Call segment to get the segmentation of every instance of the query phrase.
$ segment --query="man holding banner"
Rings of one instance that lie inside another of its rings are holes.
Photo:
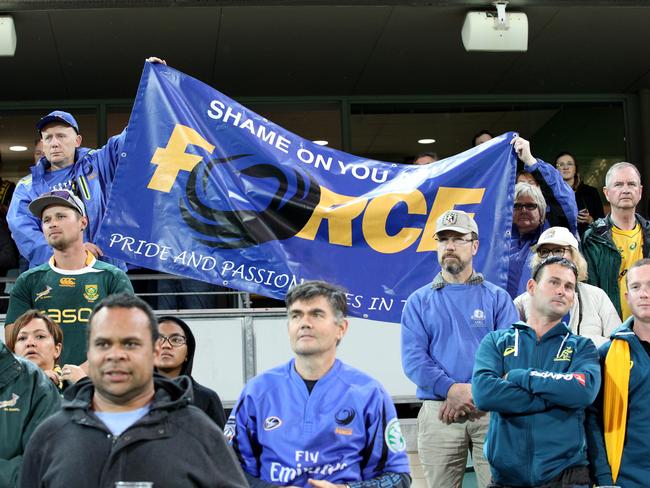
[[[512,301],[506,291],[487,281],[473,269],[473,259],[479,248],[478,227],[472,216],[462,211],[452,209],[437,219],[435,236],[438,243],[438,260],[442,269],[431,283],[414,292],[408,299],[402,315],[402,362],[405,373],[417,386],[417,396],[424,401],[418,416],[418,449],[428,486],[432,488],[461,486],[467,460],[467,451],[471,450],[479,486],[485,488],[490,480],[489,466],[483,455],[483,443],[488,427],[488,416],[477,409],[473,402],[470,383],[475,353],[482,338],[491,331],[508,327],[519,319]]]
[[[127,155],[122,151],[126,133],[126,128],[121,134],[111,137],[105,146],[97,150],[81,147],[82,139],[77,121],[73,115],[65,111],[55,110],[40,119],[36,125],[36,129],[40,135],[43,146],[43,156],[30,168],[30,174],[21,179],[16,187],[7,216],[7,222],[21,254],[29,263],[30,268],[46,263],[52,255],[52,251],[43,237],[38,219],[34,218],[28,210],[29,204],[40,195],[49,191],[68,189],[74,191],[82,200],[87,210],[89,222],[84,235],[84,247],[96,257],[126,270],[125,264],[121,261],[103,255],[102,249],[95,244],[96,235],[104,216],[109,191],[118,162]],[[166,64],[162,59],[151,57],[148,62]]]

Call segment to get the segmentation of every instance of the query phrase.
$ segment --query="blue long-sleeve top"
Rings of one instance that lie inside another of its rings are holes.
[[[451,385],[455,383],[470,383],[475,353],[482,338],[488,333],[498,329],[508,328],[520,318],[511,299],[503,289],[489,282],[472,278],[473,284],[457,284],[441,283],[440,273],[433,282],[417,290],[408,298],[402,314],[401,331],[402,365],[407,377],[417,385],[417,397],[423,399],[444,400]]]

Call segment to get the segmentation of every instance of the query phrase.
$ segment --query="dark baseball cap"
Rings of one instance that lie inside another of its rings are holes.
[[[86,216],[85,207],[80,198],[75,195],[71,190],[57,190],[44,193],[30,203],[28,207],[29,211],[37,218],[41,219],[43,211],[48,207],[54,205],[66,206],[78,212],[83,216]]]
[[[36,125],[36,128],[39,133],[42,131],[43,127],[50,123],[57,122],[61,122],[73,128],[78,134],[79,132],[78,124],[74,117],[70,113],[62,111],[57,110],[52,112],[40,119]]]

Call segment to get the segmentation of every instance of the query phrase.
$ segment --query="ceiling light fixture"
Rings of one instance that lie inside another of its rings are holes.
[[[16,48],[17,40],[13,18],[9,16],[0,16],[0,56],[14,56]]]
[[[330,143],[326,140],[314,140],[313,143],[314,143],[321,146],[326,146]]]
[[[9,149],[11,151],[18,152],[22,152],[27,150],[28,149],[26,146],[18,145],[13,145],[15,146],[10,146]]]
[[[490,52],[516,51],[520,52],[527,51],[528,41],[528,21],[525,13],[506,13],[507,0],[498,0],[492,3],[496,7],[496,11],[470,11],[466,15],[461,34],[464,47],[466,51],[486,51]]]
[[[436,142],[436,140],[431,138],[422,138],[424,139],[419,139],[417,142],[420,144],[432,144]]]

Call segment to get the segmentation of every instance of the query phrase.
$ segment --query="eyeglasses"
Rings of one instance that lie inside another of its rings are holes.
[[[558,248],[548,249],[538,249],[537,252],[540,258],[545,259],[551,255],[555,257],[564,257],[565,253],[569,251],[569,248],[563,247]]]
[[[572,162],[558,162],[556,165],[557,168],[566,168],[573,167],[576,165]]]
[[[564,267],[571,269],[575,276],[577,281],[578,270],[574,263],[562,257],[552,256],[542,261],[535,266],[532,272],[532,279],[536,281],[536,279],[542,269],[546,266],[553,264],[558,264]]]
[[[461,237],[441,237],[435,236],[434,239],[439,242],[439,245],[445,247],[449,245],[449,243],[453,243],[454,246],[464,246],[475,240],[473,239],[465,239]]]
[[[514,206],[514,210],[519,211],[520,211],[524,209],[528,211],[533,211],[537,209],[538,205],[534,203],[515,203]]]
[[[184,336],[178,334],[174,334],[170,336],[159,335],[157,342],[162,346],[167,342],[173,347],[180,347],[186,344],[187,340]]]

